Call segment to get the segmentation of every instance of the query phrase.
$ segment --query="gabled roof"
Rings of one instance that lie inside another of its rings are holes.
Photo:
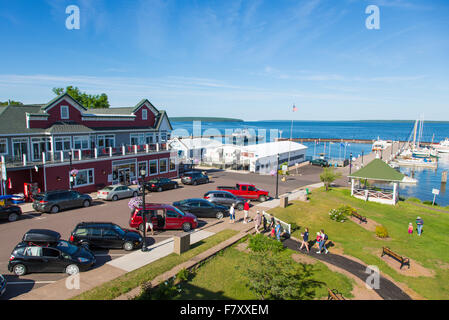
[[[139,102],[134,108],[132,112],[136,112],[143,104],[147,103],[150,107],[154,109],[156,113],[156,116],[161,112],[155,107],[154,106],[148,99],[145,98],[140,101]]]
[[[80,103],[80,102],[73,98],[70,94],[66,93],[64,93],[60,95],[51,100],[51,101],[42,107],[42,111],[44,111],[44,112],[53,104],[59,100],[61,100],[66,97],[70,98],[71,99],[80,107],[84,110],[86,111],[89,110]]]
[[[156,117],[156,122],[155,127],[156,131],[157,129],[158,131],[162,123],[164,118],[167,120],[171,131],[173,128],[167,115],[165,111],[163,110],[159,110],[160,114]]]
[[[404,175],[391,167],[381,159],[375,159],[369,163],[364,167],[349,176],[351,178],[364,179],[382,181],[396,182],[400,182],[404,179]]]

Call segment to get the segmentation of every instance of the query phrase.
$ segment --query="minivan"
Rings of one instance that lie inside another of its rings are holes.
[[[88,207],[92,204],[92,199],[89,195],[80,193],[80,192],[72,190],[60,190],[56,191],[49,191],[44,193],[40,193],[34,196],[33,209],[39,212],[53,213],[57,213],[62,210],[80,207]]]

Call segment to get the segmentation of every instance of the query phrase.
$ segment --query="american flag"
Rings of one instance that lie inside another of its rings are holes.
[[[296,112],[297,110],[297,108],[294,104],[293,106],[293,112]]]

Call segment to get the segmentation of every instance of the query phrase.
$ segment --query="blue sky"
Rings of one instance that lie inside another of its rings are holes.
[[[308,120],[405,119],[416,119],[423,113],[425,120],[449,120],[449,1],[376,0],[244,1],[225,0],[215,1],[182,1],[142,0],[130,1],[84,0],[12,1],[0,0],[0,100],[13,99],[28,103],[45,103],[54,97],[51,88],[74,85],[90,93],[107,93],[112,106],[133,106],[143,98],[148,98],[156,107],[167,110],[169,116],[205,116],[234,117],[251,120],[285,119]],[[365,26],[367,5],[377,5],[380,10],[380,30],[368,30]],[[67,5],[80,7],[80,30],[68,30],[65,26]],[[293,103],[298,107],[298,112],[291,112]]]

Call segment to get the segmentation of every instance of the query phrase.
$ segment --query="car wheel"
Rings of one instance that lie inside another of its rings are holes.
[[[264,196],[260,196],[259,199],[260,202],[262,202],[266,201],[266,197]]]
[[[14,274],[18,275],[16,276],[21,276],[26,274],[27,270],[25,266],[26,265],[20,264],[18,264],[14,266],[13,270]]]
[[[222,219],[223,217],[223,213],[221,212],[217,212],[216,215],[217,220],[218,219]]]
[[[162,190],[162,187],[158,187],[157,190],[158,192],[162,192],[163,188]]]
[[[9,222],[13,222],[17,220],[19,216],[18,214],[13,212],[14,213],[10,213],[8,216],[8,220]]]
[[[112,198],[113,201],[117,201],[118,200],[118,196],[116,195],[115,194]]]
[[[134,248],[134,246],[132,242],[128,241],[123,244],[123,249],[126,251],[132,251]]]
[[[182,229],[186,232],[190,231],[191,229],[191,224],[186,222],[186,224],[185,222],[182,226]]]
[[[206,179],[205,183],[209,183],[210,182],[209,179]]]
[[[196,186],[197,185],[197,181],[195,179],[195,182],[194,180],[192,184]]]
[[[56,206],[51,207],[51,213],[55,214],[59,212],[60,210],[59,206],[55,205]]]
[[[242,211],[244,209],[244,205],[242,204],[238,204],[237,206],[237,210]]]
[[[71,264],[67,266],[65,271],[68,275],[72,275],[80,273],[79,272],[79,267],[75,264]]]
[[[176,184],[178,183],[174,184],[174,189],[177,189],[178,188],[178,184]]]
[[[83,203],[84,208],[85,207],[89,207],[91,203],[90,202],[89,200],[85,200]]]
[[[138,195],[138,193],[137,192],[133,192],[133,197],[137,197]]]

